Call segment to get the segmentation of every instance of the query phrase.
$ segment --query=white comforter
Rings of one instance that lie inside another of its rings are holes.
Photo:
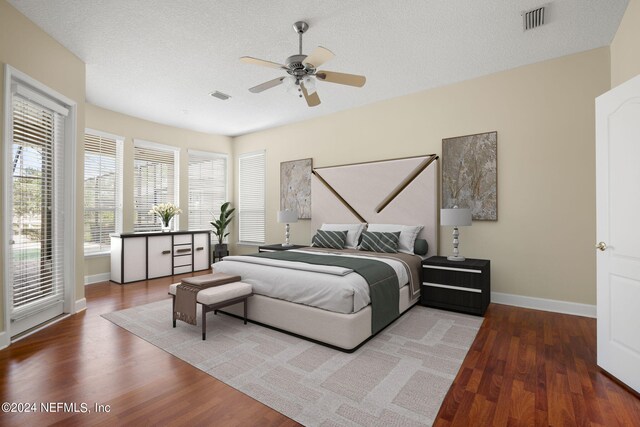
[[[214,271],[228,274],[241,275],[242,281],[253,285],[253,293],[320,308],[335,312],[349,314],[358,311],[370,304],[369,286],[363,277],[347,268],[315,265],[296,262],[291,262],[246,256],[228,256],[213,265]],[[399,261],[375,257],[374,259],[384,262],[392,267],[398,276],[399,287],[407,285],[409,279],[404,265]],[[350,254],[308,252],[318,255],[334,255],[371,259],[371,256],[363,257]],[[301,249],[295,252],[307,252]]]

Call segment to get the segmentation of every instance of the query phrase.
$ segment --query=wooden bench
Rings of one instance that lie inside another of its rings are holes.
[[[202,339],[206,341],[206,313],[213,311],[215,315],[217,310],[221,308],[241,302],[244,302],[244,324],[247,324],[247,299],[253,295],[252,288],[250,284],[242,282],[234,282],[227,284],[206,288],[198,292],[197,297],[197,303],[201,304],[202,308]],[[178,284],[171,284],[168,293],[172,295],[172,314],[175,310],[175,305],[176,299],[175,295]],[[173,322],[173,327],[176,328],[176,320],[174,317]]]

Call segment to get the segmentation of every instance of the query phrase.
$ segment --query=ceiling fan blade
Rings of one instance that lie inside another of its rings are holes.
[[[319,71],[314,75],[320,80],[329,82],[334,83],[352,86],[360,87],[364,86],[366,80],[365,76],[327,71]]]
[[[271,68],[282,69],[287,69],[284,65],[269,61],[246,56],[240,58],[241,61],[250,64],[258,65],[267,67]]]
[[[313,107],[319,105],[321,102],[319,97],[317,91],[313,92],[312,94],[308,94],[307,90],[303,83],[301,82],[300,81],[300,86],[305,99],[309,107]]]
[[[335,55],[329,50],[319,45],[310,55],[305,58],[304,63],[313,65],[314,68],[317,68],[326,62],[332,59]]]
[[[278,77],[278,78],[268,81],[253,87],[249,89],[250,92],[255,93],[259,93],[266,90],[281,84],[285,77]]]

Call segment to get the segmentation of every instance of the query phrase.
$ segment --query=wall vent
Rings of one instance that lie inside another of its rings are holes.
[[[215,91],[208,94],[211,96],[217,98],[221,100],[227,100],[231,98],[231,96],[218,91]]]
[[[524,31],[530,30],[539,27],[545,23],[545,6],[531,10],[522,13],[523,19],[523,23]]]

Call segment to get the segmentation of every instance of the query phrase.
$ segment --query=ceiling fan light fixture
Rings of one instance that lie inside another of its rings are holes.
[[[286,93],[287,93],[294,96],[301,96],[300,92],[300,88],[298,84],[297,83],[296,78],[292,76],[288,76],[284,78],[283,82],[285,89]]]
[[[285,88],[285,90],[289,91],[288,90],[295,86],[295,78],[292,76],[287,76],[283,78],[283,82],[282,83]]]
[[[312,76],[305,76],[303,80],[304,85],[308,93],[308,94],[312,94],[316,92],[316,79]]]

